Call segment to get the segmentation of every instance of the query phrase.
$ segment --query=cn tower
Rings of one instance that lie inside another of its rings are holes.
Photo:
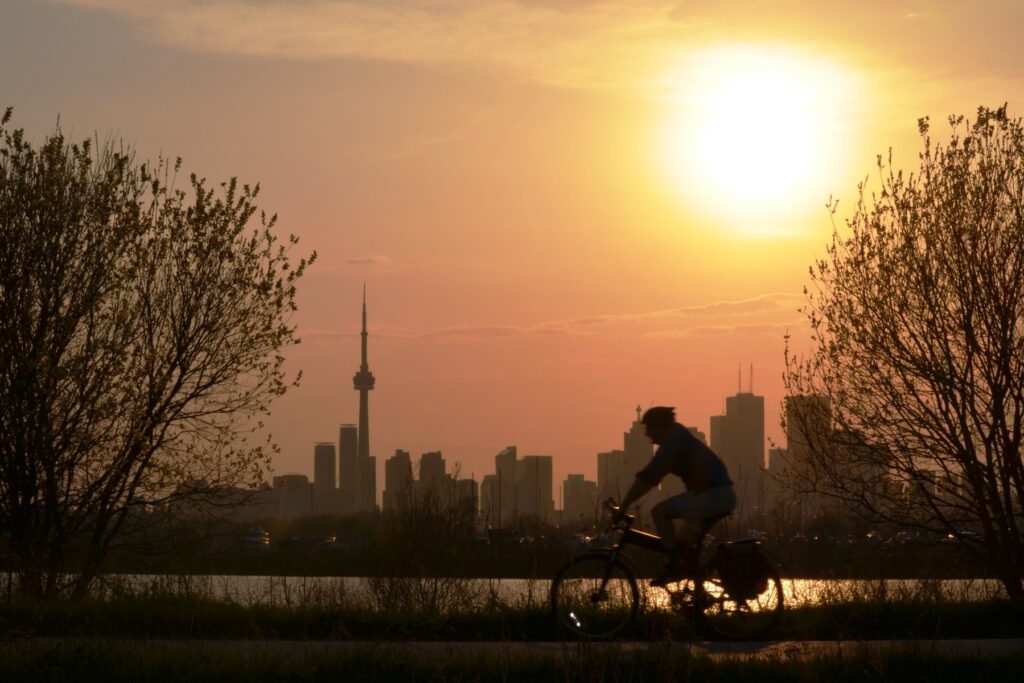
[[[366,288],[364,283],[363,292],[361,347],[361,363],[359,371],[353,377],[354,389],[360,392],[360,399],[357,458],[361,466],[370,457],[369,444],[368,409],[368,392],[374,388],[375,380],[368,367],[367,356],[367,336]]]

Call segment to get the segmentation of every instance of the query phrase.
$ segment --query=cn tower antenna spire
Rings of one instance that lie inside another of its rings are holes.
[[[374,510],[376,503],[375,474],[370,453],[369,439],[368,392],[375,388],[375,379],[368,366],[367,351],[368,342],[366,296],[366,286],[364,282],[363,289],[361,342],[361,363],[359,371],[353,376],[353,388],[360,393],[357,459],[359,470],[359,492],[356,499],[356,509],[362,511]]]

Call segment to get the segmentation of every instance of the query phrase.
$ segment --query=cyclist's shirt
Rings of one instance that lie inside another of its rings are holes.
[[[651,461],[644,469],[637,473],[637,477],[655,487],[669,473],[679,476],[683,481],[688,491],[699,493],[720,486],[732,484],[724,463],[714,452],[679,423],[672,425],[664,437]]]

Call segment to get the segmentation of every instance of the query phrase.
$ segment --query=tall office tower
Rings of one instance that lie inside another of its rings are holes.
[[[653,454],[653,445],[646,435],[646,429],[641,421],[642,407],[636,406],[636,417],[629,430],[623,433],[623,449],[597,453],[597,468],[598,472],[597,483],[598,493],[601,499],[611,498],[621,501],[634,482],[636,473],[647,465]],[[641,514],[639,521],[642,526],[649,519],[648,510],[650,501],[645,498],[640,505]]]
[[[353,511],[357,511],[356,496],[359,489],[357,464],[358,448],[358,430],[356,426],[351,424],[342,424],[339,429],[339,486],[343,496],[348,503],[348,507]]]
[[[406,451],[398,449],[393,456],[385,462],[385,487],[383,493],[383,511],[392,512],[398,509],[407,499],[411,491],[413,479],[412,472],[412,464],[410,454]]]
[[[366,293],[364,284],[362,312],[361,351],[361,363],[359,371],[353,376],[353,385],[360,395],[357,464],[356,468],[358,485],[355,493],[358,511],[373,511],[376,507],[376,468],[375,459],[370,456],[368,404],[368,392],[375,388],[375,378],[369,369],[367,357],[368,345]]]
[[[755,395],[751,392],[745,392],[726,398],[726,412],[732,432],[731,443],[732,448],[730,474],[737,488],[738,498],[746,511],[752,514],[759,514],[765,512],[761,506],[764,498],[761,494],[765,455],[764,397]]]
[[[495,508],[498,527],[506,527],[517,518],[517,446],[508,446],[495,456],[495,475],[497,479]]]
[[[336,446],[330,442],[321,442],[314,445],[314,468],[313,501],[314,512],[320,514],[332,512],[331,506],[336,488]]]
[[[623,433],[623,449],[626,461],[625,466],[633,474],[646,466],[653,454],[653,444],[647,436],[645,425],[641,422],[642,408],[638,405],[636,409],[636,419],[632,424],[629,431]]]
[[[438,486],[442,485],[447,477],[446,468],[446,464],[441,451],[423,453],[420,458],[419,473],[419,481],[425,485]]]
[[[547,523],[553,522],[554,503],[552,498],[553,490],[553,464],[551,456],[543,455],[527,455],[520,460],[517,467],[517,505],[519,517],[531,517]]]
[[[589,526],[597,523],[599,511],[599,504],[596,482],[586,480],[583,474],[569,474],[563,484],[563,510],[561,522],[562,526]]]
[[[279,505],[279,516],[285,519],[294,519],[311,515],[312,509],[312,488],[307,476],[303,474],[286,474],[273,477],[273,490],[277,494]]]
[[[788,460],[793,463],[806,461],[810,448],[823,446],[831,433],[831,402],[828,397],[807,395],[786,396],[784,401],[787,439],[786,454]]]
[[[818,450],[826,448],[832,432],[831,402],[828,397],[811,395],[785,396],[784,405],[787,443],[781,471],[777,476],[783,480],[801,480],[810,477],[809,460],[812,449]],[[825,502],[822,494],[807,494],[799,492],[787,492],[797,494],[795,502],[799,503],[800,522],[802,528],[803,523],[820,512]]]
[[[614,450],[597,454],[597,468],[598,472],[597,479],[598,490],[602,500],[609,498],[619,500],[625,495],[632,483],[632,477],[626,477],[625,454],[623,450]]]
[[[737,504],[735,516],[749,519],[764,512],[762,495],[765,454],[764,397],[753,395],[752,386],[746,392],[740,391],[734,396],[727,397],[725,415],[711,417],[711,447],[722,459],[736,488]]]
[[[627,491],[634,481],[636,473],[643,469],[650,461],[653,455],[653,444],[646,435],[646,426],[641,422],[642,408],[638,405],[636,409],[636,419],[632,424],[629,431],[624,433],[623,438],[625,456],[621,475],[621,481],[624,486],[623,491]],[[651,507],[658,502],[657,493],[640,500],[638,506],[638,526],[647,527],[651,524],[649,513]]]

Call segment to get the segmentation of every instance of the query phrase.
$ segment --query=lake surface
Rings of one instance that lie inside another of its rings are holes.
[[[512,579],[382,578],[350,577],[310,577],[211,575],[152,575],[137,574],[107,576],[96,586],[97,595],[164,593],[227,601],[242,605],[375,607],[380,604],[381,596],[399,591],[427,594],[445,594],[454,606],[463,603],[468,607],[501,604],[516,607],[542,607],[546,604],[551,581],[547,580]],[[896,580],[848,580],[784,579],[783,590],[787,607],[866,600],[905,600],[917,598],[932,600],[982,600],[1005,596],[1005,591],[996,579]]]

